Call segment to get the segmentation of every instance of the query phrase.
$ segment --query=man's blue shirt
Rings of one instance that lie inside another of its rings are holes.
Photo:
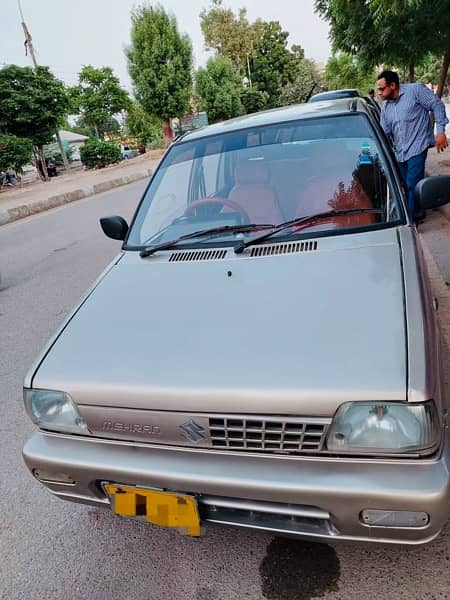
[[[443,133],[448,122],[444,104],[433,92],[423,84],[414,83],[400,85],[400,94],[396,100],[388,100],[384,103],[381,113],[381,125],[387,135],[393,139],[398,162],[405,162],[414,156],[418,155],[435,144],[433,129],[429,113],[433,112],[436,124],[437,133]]]

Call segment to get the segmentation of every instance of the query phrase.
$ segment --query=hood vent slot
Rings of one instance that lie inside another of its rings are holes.
[[[169,259],[169,262],[191,262],[198,261],[219,260],[223,260],[227,254],[227,250],[204,250],[200,251],[190,251],[176,252],[172,253]]]
[[[318,241],[304,241],[302,242],[295,242],[282,244],[263,246],[255,247],[251,249],[250,257],[255,257],[268,256],[295,253],[316,251],[318,248]]]

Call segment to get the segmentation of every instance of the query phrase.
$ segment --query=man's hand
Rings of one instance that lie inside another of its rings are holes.
[[[448,142],[446,133],[437,133],[435,137],[435,145],[438,153],[444,151],[448,146]]]

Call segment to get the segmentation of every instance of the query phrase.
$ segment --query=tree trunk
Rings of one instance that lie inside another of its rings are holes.
[[[65,169],[68,170],[70,167],[66,152],[62,143],[62,141],[58,129],[56,132],[56,136],[58,144],[62,158]]]
[[[42,181],[49,181],[49,175],[48,177],[47,167],[44,154],[43,146],[39,147],[37,147],[36,150],[37,157],[40,162],[41,167],[38,171],[41,177]]]
[[[438,88],[436,93],[439,98],[441,98],[443,93],[444,87],[446,83],[447,76],[450,64],[450,46],[449,46],[444,56],[443,60],[439,79]]]
[[[413,62],[409,64],[409,82],[413,83],[415,80],[415,63]]]
[[[163,127],[164,147],[166,148],[170,145],[173,139],[173,132],[171,127],[170,120],[164,118],[163,123]]]

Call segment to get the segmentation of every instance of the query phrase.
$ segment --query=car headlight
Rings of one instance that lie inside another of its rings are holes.
[[[26,411],[33,422],[41,428],[53,431],[69,433],[86,434],[90,433],[84,420],[81,416],[76,405],[67,393],[59,391],[32,389],[24,389],[24,400]]]
[[[421,404],[370,402],[353,402],[342,405],[337,412],[331,425],[327,438],[327,447],[329,451],[336,452],[381,453],[394,453],[399,454],[417,452],[432,448],[439,441],[439,421],[434,401]]]

